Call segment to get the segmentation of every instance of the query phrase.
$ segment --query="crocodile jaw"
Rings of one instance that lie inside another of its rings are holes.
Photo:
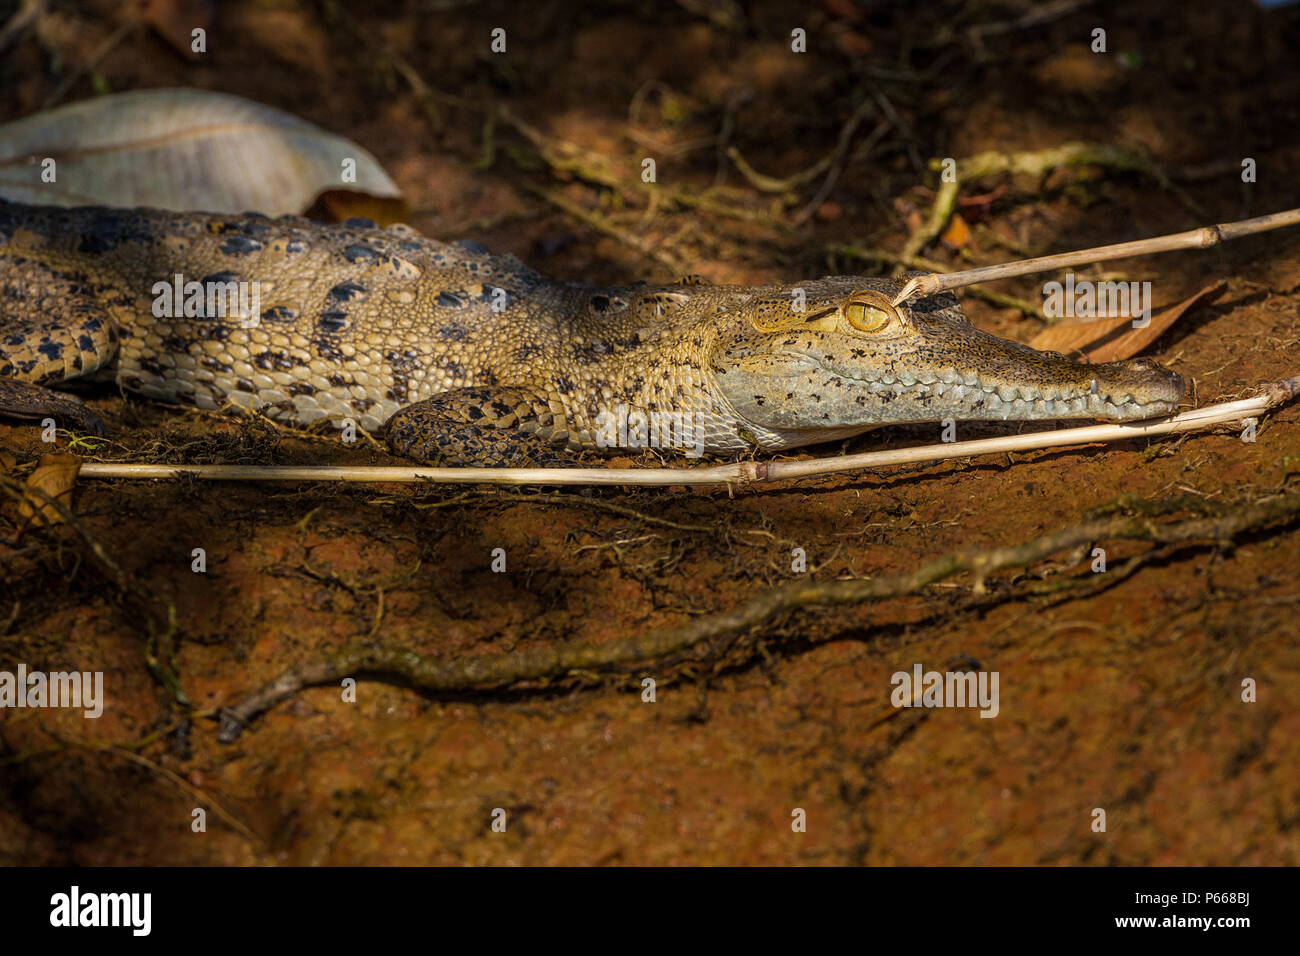
[[[1043,352],[983,333],[964,323],[922,343],[903,341],[879,349],[845,348],[841,342],[800,338],[717,370],[716,382],[723,395],[756,434],[766,434],[763,444],[774,448],[808,444],[882,425],[950,420],[1048,420],[1097,419],[1122,422],[1156,418],[1174,413],[1185,389],[1182,377],[1145,359],[1094,365],[1075,363],[1056,353]]]
[[[954,370],[891,373],[867,378],[831,371],[843,387],[868,396],[867,406],[876,405],[885,418],[894,417],[899,421],[953,420],[1044,420],[1099,419],[1110,421],[1142,420],[1174,414],[1185,387],[1181,377],[1148,361],[1103,365],[1078,365],[1069,369],[1070,377],[1053,384],[1038,377],[1018,383],[984,379],[977,373],[960,374]]]

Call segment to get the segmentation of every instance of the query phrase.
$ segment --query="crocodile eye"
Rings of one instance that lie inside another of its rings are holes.
[[[849,323],[856,329],[866,332],[877,332],[888,326],[892,314],[885,310],[862,302],[851,302],[844,306],[844,314]]]

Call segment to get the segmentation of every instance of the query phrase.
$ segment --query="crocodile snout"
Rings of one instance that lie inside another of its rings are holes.
[[[1137,373],[1150,375],[1156,389],[1161,389],[1174,400],[1180,399],[1185,392],[1185,382],[1181,375],[1158,364],[1148,359],[1140,358],[1131,361],[1130,366]]]
[[[1185,394],[1186,384],[1181,375],[1147,358],[1137,358],[1095,366],[1099,375],[1107,382],[1112,393],[1126,393],[1134,400],[1142,404],[1165,403],[1173,405],[1179,402]]]

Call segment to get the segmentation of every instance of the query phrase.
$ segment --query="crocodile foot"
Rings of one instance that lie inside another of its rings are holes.
[[[479,387],[452,390],[402,408],[389,419],[384,428],[384,435],[391,449],[398,454],[436,466],[455,467],[539,467],[573,465],[575,457],[552,437],[553,420],[547,411],[544,419],[535,414],[536,400],[516,390]]]
[[[103,437],[108,433],[104,422],[76,396],[55,391],[41,386],[6,378],[0,378],[0,416],[29,420],[41,420],[48,417],[73,430]]]

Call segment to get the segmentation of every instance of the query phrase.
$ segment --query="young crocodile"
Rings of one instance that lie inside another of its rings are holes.
[[[81,377],[106,377],[141,395],[215,410],[229,401],[302,426],[326,418],[385,433],[395,451],[436,464],[553,463],[595,446],[644,443],[643,422],[656,420],[691,449],[722,456],[772,451],[848,436],[882,424],[953,420],[1142,419],[1172,414],[1184,392],[1181,377],[1146,360],[1086,366],[975,330],[950,294],[889,306],[897,282],[852,276],[754,288],[692,284],[603,288],[545,278],[511,256],[493,256],[475,243],[442,244],[399,225],[382,230],[364,219],[326,226],[298,218],[0,204],[0,414],[29,418],[52,417],[98,433],[103,425],[77,398],[48,388]],[[246,316],[233,315],[220,293],[251,290]]]

